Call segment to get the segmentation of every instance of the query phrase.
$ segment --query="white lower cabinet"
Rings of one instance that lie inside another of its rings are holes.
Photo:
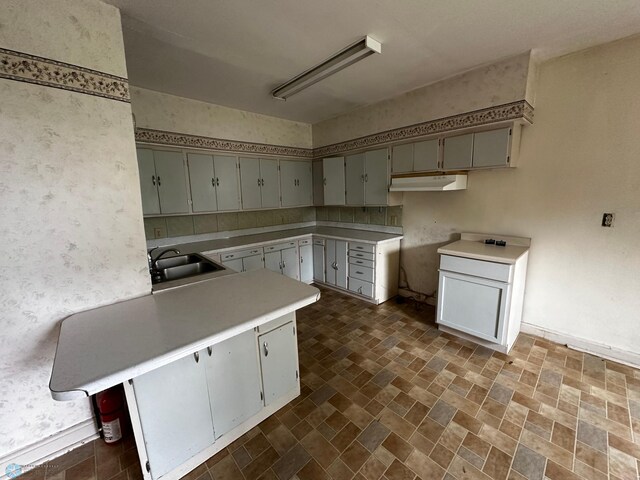
[[[263,405],[259,366],[255,345],[256,339],[254,330],[250,330],[226,340],[207,349],[206,375],[215,436],[217,439],[259,412]]]
[[[299,259],[300,281],[306,283],[311,283],[314,278],[314,268],[313,247],[310,239],[309,239],[299,241]]]
[[[273,330],[258,337],[262,377],[264,389],[264,402],[266,407],[282,396],[298,387],[299,377],[298,372],[297,343],[295,322],[289,322]]]
[[[246,272],[265,268],[263,257],[263,250],[260,246],[256,248],[240,250],[221,254],[220,259],[221,263],[226,267],[237,272]]]
[[[132,383],[139,420],[144,440],[150,475],[155,479],[160,478],[188,460],[214,442],[214,431],[207,384],[205,366],[202,360],[207,351],[201,351],[135,378]],[[128,394],[127,399],[130,405],[131,401]],[[146,462],[141,462],[144,470]]]
[[[324,239],[313,239],[313,280],[315,281],[325,283],[325,243]]]
[[[265,246],[264,251],[265,268],[272,271],[279,273],[294,279],[299,280],[300,276],[298,265],[298,258],[297,243],[293,241],[281,244]]]
[[[295,313],[292,312],[161,367],[132,379],[124,384],[144,480],[176,480],[182,477],[298,396],[300,391]]]
[[[326,271],[325,281],[327,284],[336,286],[345,289],[347,288],[347,275],[348,271],[347,254],[347,250],[348,242],[341,240],[329,239],[325,239],[325,273]]]

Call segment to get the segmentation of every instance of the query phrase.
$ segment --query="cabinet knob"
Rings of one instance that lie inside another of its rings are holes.
[[[208,346],[207,349],[208,355],[209,357],[212,356],[212,346]]]
[[[257,181],[257,185],[260,186],[261,186],[261,181],[258,177]]]
[[[265,342],[263,344],[263,348],[265,357],[267,357],[269,353],[268,344],[269,343]]]
[[[364,177],[364,181],[367,182],[368,182],[368,174],[365,174]]]
[[[157,185],[160,186],[161,186],[161,179],[159,175],[157,178]]]
[[[198,363],[199,361],[200,355],[199,357],[199,352],[195,352],[194,355],[195,362]]]
[[[156,179],[155,175],[152,175],[152,183],[155,187],[156,183]]]
[[[325,177],[323,180],[323,183],[326,187],[327,183],[327,179]]]
[[[212,178],[211,181],[212,187],[215,187],[215,178]]]
[[[358,289],[358,293],[362,294],[362,287],[359,287]]]

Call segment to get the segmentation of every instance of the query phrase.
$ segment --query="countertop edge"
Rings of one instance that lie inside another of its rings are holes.
[[[514,258],[508,258],[485,255],[466,252],[455,251],[447,250],[446,247],[440,247],[437,251],[437,253],[442,254],[463,258],[467,258],[492,262],[504,264],[513,265],[524,255],[528,253],[528,249],[524,250],[521,254]]]

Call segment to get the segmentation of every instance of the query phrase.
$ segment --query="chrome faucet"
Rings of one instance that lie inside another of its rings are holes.
[[[173,248],[166,249],[160,252],[154,259],[151,253],[159,247],[154,247],[148,251],[147,256],[148,263],[150,272],[151,272],[157,268],[157,261],[166,254],[172,252],[176,254],[180,254],[180,250]]]

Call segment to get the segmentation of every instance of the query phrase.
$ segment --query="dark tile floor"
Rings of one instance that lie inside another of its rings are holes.
[[[298,312],[302,392],[301,396],[188,475],[189,480],[352,479],[459,479],[638,479],[640,460],[640,371],[522,334],[508,357],[438,331],[433,324],[433,309],[392,302],[376,306],[323,288],[321,301]],[[139,480],[141,476],[132,440],[112,449],[98,440],[55,460],[57,467],[36,469],[23,477],[63,480]]]

